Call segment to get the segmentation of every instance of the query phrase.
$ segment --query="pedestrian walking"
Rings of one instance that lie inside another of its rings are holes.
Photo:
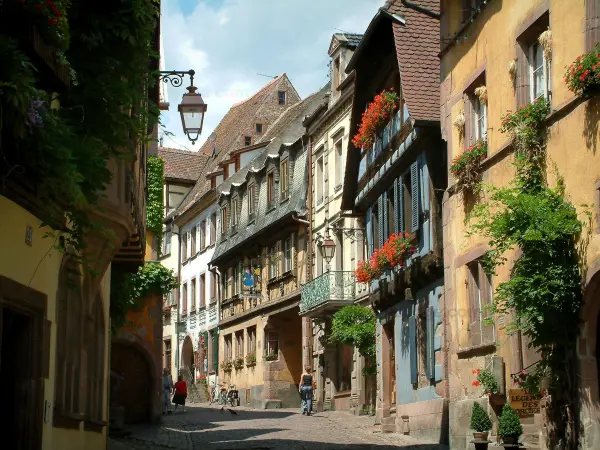
[[[173,381],[168,369],[164,367],[163,372],[163,415],[167,414],[171,414],[171,393],[173,390]]]
[[[307,366],[301,377],[299,390],[302,400],[302,414],[305,415],[310,416],[312,411],[313,381],[313,378],[311,372],[310,374],[311,368]]]
[[[180,404],[181,405],[184,413],[185,411],[185,403],[187,396],[187,383],[183,380],[183,376],[179,374],[178,380],[174,386],[174,391],[173,402],[175,405],[175,412]]]

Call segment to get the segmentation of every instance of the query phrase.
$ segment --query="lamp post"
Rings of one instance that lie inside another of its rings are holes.
[[[333,258],[335,254],[336,246],[335,242],[331,239],[329,234],[329,230],[327,228],[325,236],[319,247],[322,256],[326,261],[326,272],[330,272],[330,263]]]
[[[165,83],[170,82],[173,87],[178,87],[182,85],[183,79],[186,75],[190,75],[190,86],[186,88],[188,92],[183,95],[181,103],[178,106],[178,112],[180,113],[183,130],[193,145],[201,133],[203,125],[204,116],[207,110],[207,105],[203,100],[201,94],[197,93],[197,87],[193,86],[195,72],[193,69],[188,71],[159,71],[159,79]]]

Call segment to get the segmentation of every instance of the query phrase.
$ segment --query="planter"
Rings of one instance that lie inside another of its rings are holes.
[[[473,434],[474,440],[479,441],[487,441],[488,439],[489,432],[474,432]]]
[[[506,396],[505,396],[501,394],[491,394],[489,397],[489,402],[494,405],[499,405],[497,406],[504,405],[506,402]]]
[[[504,444],[515,445],[519,444],[518,443],[519,436],[518,435],[516,436],[502,436],[502,440]]]

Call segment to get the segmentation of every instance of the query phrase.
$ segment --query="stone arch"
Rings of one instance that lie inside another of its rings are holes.
[[[133,423],[156,422],[160,420],[161,402],[161,391],[159,371],[160,371],[152,357],[152,350],[149,344],[135,335],[129,334],[122,334],[112,339],[111,352],[111,397],[110,401],[111,407],[123,407],[124,423]]]
[[[189,334],[185,336],[182,345],[181,357],[181,361],[180,368],[186,368],[191,371],[194,364],[195,366],[194,352],[194,348],[192,339]]]

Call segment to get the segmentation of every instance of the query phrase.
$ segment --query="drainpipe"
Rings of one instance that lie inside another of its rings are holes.
[[[308,208],[308,234],[307,257],[307,261],[306,278],[307,282],[312,281],[312,261],[313,257],[312,252],[312,244],[313,240],[312,233],[313,209],[312,202],[313,201],[312,194],[313,183],[312,168],[313,163],[312,158],[312,135],[308,133],[309,138],[308,143]],[[310,339],[312,324],[311,318],[303,318],[304,340],[305,360],[303,365],[312,367],[310,349]]]
[[[171,228],[171,233],[178,236],[178,259],[177,282],[177,314],[175,327],[176,343],[176,380],[179,375],[180,367],[179,342],[179,335],[177,325],[180,321],[180,303],[181,295],[180,291],[181,287],[181,270],[182,266],[181,261],[181,250],[182,246],[181,239],[181,230],[178,226],[178,232],[173,231],[173,227],[176,226],[174,222],[178,215],[177,215],[170,218]]]
[[[295,213],[293,216],[292,214],[292,219],[297,222],[300,223],[307,225],[308,229],[309,227],[309,233],[310,231],[310,223],[309,221],[298,218],[298,217]]]

